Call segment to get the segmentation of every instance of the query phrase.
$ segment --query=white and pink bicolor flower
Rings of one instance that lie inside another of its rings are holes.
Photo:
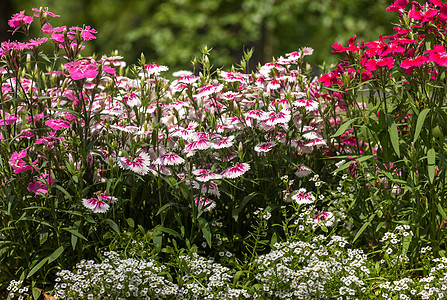
[[[247,163],[239,163],[234,166],[229,168],[224,171],[223,171],[221,175],[225,178],[232,179],[236,178],[242,175],[248,171],[249,169],[250,171],[250,165]]]

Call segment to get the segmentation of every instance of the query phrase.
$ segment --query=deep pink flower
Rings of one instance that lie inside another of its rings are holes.
[[[81,34],[81,38],[82,36],[83,40],[88,41],[94,39],[96,39],[97,38],[93,35],[97,33],[97,31],[95,29],[90,27],[91,26],[86,26],[86,27],[82,29]]]
[[[25,11],[22,11],[19,13],[14,14],[10,20],[9,19],[8,24],[9,26],[14,28],[22,26],[25,24],[28,24],[32,22],[33,21],[33,17],[25,15]]]
[[[390,57],[382,57],[384,58],[372,59],[367,61],[365,65],[365,68],[368,70],[373,71],[377,70],[377,67],[386,67],[390,69],[392,69],[394,66],[394,59]]]
[[[229,168],[222,172],[222,176],[225,178],[232,179],[236,178],[242,175],[249,170],[250,170],[250,165],[246,163],[239,163],[234,166]]]
[[[65,64],[65,67],[70,74],[70,75],[73,80],[77,80],[87,78],[95,78],[98,74],[98,65],[93,61],[79,60],[77,61]]]
[[[49,11],[47,7],[40,7],[39,9],[37,8],[32,8],[33,11],[37,13],[34,14],[34,17],[41,17],[46,18],[47,16],[54,17],[60,17],[60,15],[57,15]]]
[[[52,129],[55,130],[60,130],[64,128],[69,128],[70,126],[70,122],[60,119],[49,119],[44,123]]]
[[[10,116],[7,116],[3,119],[0,118],[0,126],[9,125],[10,125],[16,122],[19,118],[17,116],[13,115],[8,115]]]
[[[28,188],[29,191],[36,194],[36,195],[41,194],[46,194],[48,191],[48,187],[53,185],[53,180],[51,176],[50,175],[46,173],[42,173],[40,177],[41,180],[33,180],[33,181],[29,183]]]
[[[386,11],[398,11],[405,8],[408,5],[409,1],[407,0],[396,0],[395,2],[390,5],[386,8]]]
[[[29,166],[23,159],[27,154],[29,147],[28,147],[18,152],[16,150],[11,156],[8,163],[14,170],[14,174],[18,174],[27,170],[33,169],[38,169],[37,164],[37,160],[33,161]]]
[[[319,82],[321,82],[323,86],[329,87],[330,86],[333,84],[342,85],[342,82],[339,75],[339,71],[337,70],[333,70],[328,74],[324,74],[320,77]]]
[[[405,69],[407,69],[415,67],[420,66],[426,62],[428,60],[427,57],[421,56],[420,56],[413,58],[409,58],[403,61],[402,62],[400,66]]]

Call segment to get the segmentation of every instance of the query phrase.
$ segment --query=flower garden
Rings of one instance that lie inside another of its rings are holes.
[[[260,66],[256,71],[248,72],[248,63],[254,50],[245,51],[243,59],[227,70],[213,66],[212,50],[204,46],[201,57],[194,58],[190,70],[170,73],[169,68],[151,61],[142,54],[138,65],[127,66],[124,58],[115,53],[109,56],[86,56],[83,46],[98,35],[95,29],[90,27],[52,27],[52,19],[60,17],[45,8],[14,14],[8,24],[23,41],[1,42],[0,50],[0,295],[12,299],[238,299],[440,299],[447,297],[447,103],[447,2],[431,0],[424,4],[398,0],[383,9],[396,15],[395,33],[372,41],[358,41],[355,35],[343,45],[335,43],[331,51],[340,58],[338,65],[320,72],[305,62],[314,50],[305,46]],[[38,38],[30,36],[31,25],[40,29]]]

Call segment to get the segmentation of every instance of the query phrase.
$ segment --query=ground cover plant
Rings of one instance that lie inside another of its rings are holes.
[[[201,57],[193,59],[192,70],[176,72],[167,80],[168,67],[149,62],[143,54],[137,66],[126,67],[124,59],[115,53],[108,57],[83,56],[84,44],[95,38],[96,30],[86,25],[82,27],[52,27],[51,20],[57,16],[46,8],[35,9],[32,16],[20,11],[8,22],[16,34],[23,33],[27,41],[1,43],[0,187],[1,215],[0,242],[0,287],[6,289],[10,298],[38,298],[43,288],[57,298],[116,299],[256,299],[362,298],[421,299],[443,298],[447,289],[445,270],[445,139],[447,115],[444,106],[446,57],[444,31],[447,18],[447,4],[434,0],[423,5],[397,0],[386,9],[398,13],[401,23],[395,27],[396,33],[371,42],[357,42],[355,36],[344,46],[334,43],[333,52],[344,52],[348,58],[320,77],[314,77],[304,58],[314,51],[306,47],[284,55],[248,74],[247,68],[252,51],[247,51],[241,61],[229,70],[213,67],[211,49],[204,47]],[[30,25],[42,28],[39,38],[28,37]],[[53,49],[51,54],[43,51],[43,44]]]

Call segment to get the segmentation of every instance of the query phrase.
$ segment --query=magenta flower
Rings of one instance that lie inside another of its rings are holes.
[[[98,74],[98,66],[95,61],[91,62],[83,60],[79,60],[77,61],[65,64],[65,67],[73,80],[77,80],[87,78],[95,78]]]
[[[44,123],[52,129],[55,130],[60,130],[64,128],[69,128],[70,126],[70,122],[60,119],[49,119]]]
[[[232,179],[236,178],[242,175],[249,170],[250,170],[250,165],[246,163],[239,163],[234,166],[229,168],[224,171],[223,171],[221,175],[225,178]]]
[[[84,27],[81,32],[81,38],[82,36],[83,40],[88,41],[97,38],[92,34],[96,34],[97,32],[97,31],[89,26]]]
[[[27,152],[29,148],[28,147],[18,152],[16,151],[12,154],[9,160],[9,165],[14,169],[14,173],[17,174],[33,168],[38,169],[37,164],[37,160],[36,160],[30,164],[32,165],[25,164],[27,163],[22,159],[27,155]]]
[[[110,207],[110,205],[103,201],[96,198],[92,198],[88,199],[82,199],[82,202],[85,207],[90,209],[94,212],[92,213],[105,213]]]
[[[55,17],[60,17],[60,15],[57,15],[49,11],[47,7],[40,7],[39,9],[37,8],[32,8],[32,12],[33,10],[35,12],[34,17],[47,18],[49,16],[54,18]]]
[[[9,125],[10,125],[16,122],[19,118],[17,116],[13,115],[8,115],[10,116],[7,116],[3,119],[0,118],[0,126]]]
[[[22,11],[19,13],[14,14],[10,20],[9,19],[8,24],[9,26],[14,28],[22,26],[25,24],[28,24],[32,22],[33,21],[33,17],[24,15],[25,11]]]
[[[53,182],[53,181],[52,177],[48,174],[46,173],[42,173],[40,177],[41,180],[35,180],[29,183],[28,188],[29,191],[36,194],[37,195],[42,194],[46,194],[48,191],[48,186],[52,186]]]
[[[147,174],[149,171],[150,162],[150,158],[148,154],[144,152],[140,152],[140,154],[134,157],[128,156],[130,157],[119,157],[118,160],[118,164],[122,169],[126,170],[130,170],[138,174],[143,175]]]

